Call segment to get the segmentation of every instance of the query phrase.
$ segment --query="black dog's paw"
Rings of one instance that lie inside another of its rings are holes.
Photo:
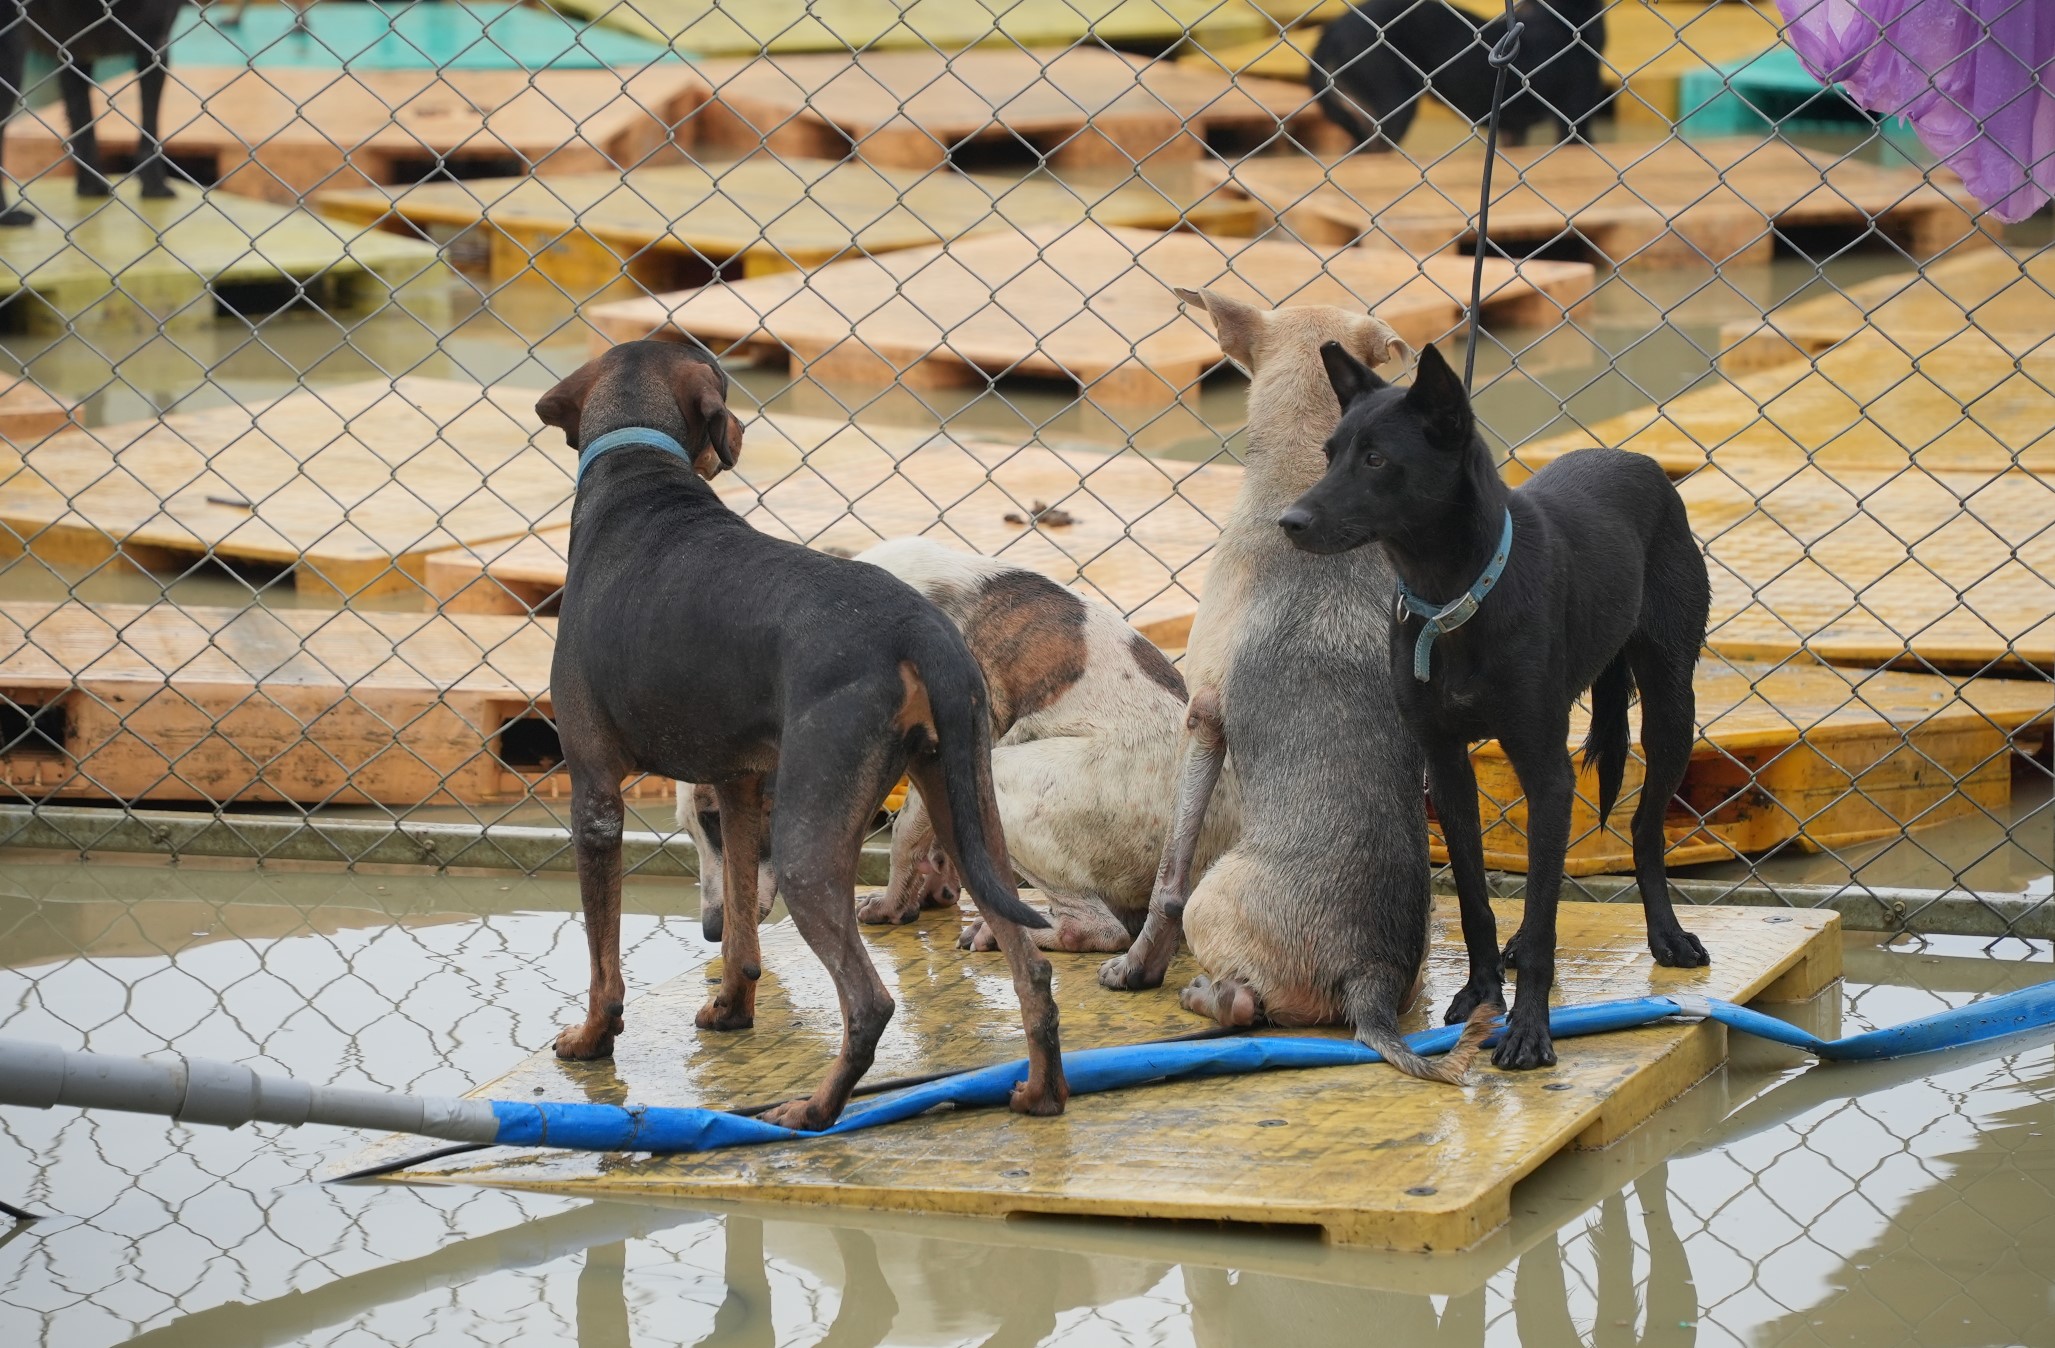
[[[1135,991],[1159,987],[1162,981],[1162,974],[1152,975],[1142,960],[1131,951],[1102,963],[1098,972],[1098,982],[1108,990]]]
[[[34,224],[37,218],[36,213],[22,205],[0,212],[0,227],[9,228],[30,226]]]
[[[1673,968],[1691,968],[1709,965],[1711,957],[1698,937],[1680,927],[1664,932],[1650,931],[1649,936],[1649,947],[1658,966]]]
[[[75,178],[75,196],[91,198],[104,198],[111,194],[111,186],[107,179],[96,173],[80,169]]]
[[[1485,984],[1473,981],[1464,986],[1452,1000],[1444,1018],[1444,1024],[1456,1024],[1466,1022],[1470,1016],[1480,1005],[1504,1005],[1503,983]]]
[[[175,189],[167,182],[163,181],[145,182],[141,188],[139,195],[146,199],[171,199],[177,196]]]
[[[1522,1071],[1554,1065],[1557,1060],[1547,1025],[1524,1026],[1516,1021],[1508,1026],[1493,1052],[1493,1063],[1502,1069],[1510,1071]]]

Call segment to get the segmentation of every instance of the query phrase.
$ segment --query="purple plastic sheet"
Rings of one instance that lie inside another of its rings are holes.
[[[1777,0],[1788,25],[1785,38],[1811,72],[1823,82],[1843,84],[1849,96],[1873,112],[1907,118],[1930,150],[1959,174],[1970,193],[2001,220],[2023,220],[2055,195],[2055,0]]]

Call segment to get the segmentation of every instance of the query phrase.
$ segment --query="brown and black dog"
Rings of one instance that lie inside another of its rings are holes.
[[[732,512],[705,481],[736,462],[743,432],[725,403],[726,377],[708,354],[683,344],[647,340],[618,345],[543,395],[536,412],[581,452],[551,695],[572,786],[572,824],[592,968],[586,1019],[558,1036],[559,1057],[607,1057],[624,1021],[619,941],[623,777],[636,771],[714,786],[727,845],[722,985],[696,1018],[703,1031],[749,1028],[760,969],[757,865],[767,776],[776,772],[778,807],[771,823],[776,884],[800,933],[836,981],[845,1034],[832,1072],[812,1096],[781,1105],[763,1117],[782,1126],[815,1130],[838,1117],[895,1008],[856,926],[853,886],[863,833],[902,772],[922,790],[940,842],[1006,954],[1022,1009],[1031,1068],[1010,1102],[1019,1113],[1059,1114],[1067,1099],[1049,965],[1023,930],[1046,922],[1017,896],[993,793],[987,686],[958,631],[939,610],[883,570],[762,535]]]

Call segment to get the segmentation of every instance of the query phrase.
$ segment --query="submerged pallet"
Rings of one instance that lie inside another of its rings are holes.
[[[1840,160],[1775,141],[1732,139],[1685,142],[1673,139],[1656,143],[1569,144],[1508,149],[1496,175],[1490,225],[1494,241],[1510,248],[1574,246],[1610,265],[1736,264],[1769,261],[1779,230],[1825,226],[1883,234],[1920,259],[1991,242],[1976,224],[1974,202],[1960,189],[1935,186],[1916,170]],[[1380,238],[1423,257],[1474,244],[1474,212],[1481,176],[1483,151],[1466,145],[1423,167],[1403,155],[1358,154],[1332,163],[1312,156],[1267,157],[1199,168],[1262,203],[1308,240],[1333,243]]]
[[[1216,336],[1184,312],[1172,288],[1209,286],[1261,304],[1333,304],[1374,311],[1417,347],[1454,328],[1469,286],[1470,261],[1452,257],[1421,262],[1385,248],[1313,248],[1291,240],[1242,241],[1086,225],[987,235],[960,243],[842,261],[805,276],[778,276],[592,307],[586,317],[612,341],[685,333],[722,350],[742,347],[787,360],[795,376],[879,384],[974,385],[1002,375],[1058,376],[1078,381],[1094,403],[1153,403],[1196,396],[1202,376],[1221,362]],[[1484,308],[1497,321],[1555,321],[1590,295],[1594,275],[1581,263],[1491,261],[1484,272]]]
[[[546,692],[554,641],[552,622],[479,615],[325,611],[11,602],[0,616],[0,704],[28,727],[0,752],[0,778],[18,799],[86,798],[168,802],[418,805],[521,801],[531,787],[567,799],[569,786],[534,747],[552,736]],[[642,794],[661,797],[670,784],[651,781]],[[516,721],[538,733],[504,733]]]
[[[1849,671],[1809,664],[1734,666],[1708,659],[1694,679],[1700,740],[1664,823],[1670,866],[1734,860],[1788,845],[1807,852],[1888,838],[1979,812],[2002,814],[2009,803],[2013,751],[2037,752],[2055,718],[2055,689],[2046,680],[1987,678],[1957,682],[1929,675]],[[1565,871],[1573,876],[1633,870],[1630,822],[1640,798],[1644,770],[1638,747],[1629,760],[1621,796],[1605,829],[1597,824],[1595,775],[1580,773]],[[1474,751],[1487,865],[1519,873],[1527,869],[1527,809],[1517,777],[1495,741]],[[1589,720],[1581,705],[1575,713],[1572,747],[1582,745]],[[1435,857],[1446,859],[1436,833]]]
[[[923,169],[945,165],[957,154],[989,147],[1007,150],[1026,144],[1056,167],[1124,167],[1199,159],[1213,149],[1261,146],[1311,109],[1305,86],[1255,78],[1237,79],[1089,47],[1064,50],[870,51],[857,54],[811,54],[704,62],[700,68],[716,95],[696,119],[695,141],[703,148],[726,146],[738,153],[765,147],[782,155],[838,159],[851,152],[880,167]]]
[[[1816,357],[1866,333],[1882,337],[1909,357],[1923,358],[1965,334],[1977,333],[2004,348],[1997,356],[2055,356],[2055,252],[2041,248],[2023,257],[1995,248],[1953,258],[1913,271],[1894,272],[1834,293],[1787,304],[1755,320],[1728,323],[1720,330],[1721,368],[1731,373],[1745,373],[1801,358]]]
[[[1001,1110],[949,1111],[842,1137],[661,1158],[522,1150],[415,1166],[408,1177],[596,1196],[657,1196],[989,1215],[1029,1213],[1295,1225],[1316,1228],[1336,1242],[1399,1250],[1459,1251],[1507,1222],[1514,1185],[1559,1150],[1612,1144],[1721,1064],[1726,1037],[1716,1024],[1669,1024],[1560,1043],[1557,1067],[1513,1075],[1485,1067],[1468,1090],[1424,1086],[1382,1065],[1191,1080],[1073,1098],[1061,1119],[1023,1119]],[[476,1094],[492,1099],[627,1099],[639,1104],[724,1106],[809,1092],[825,1071],[840,1034],[833,986],[787,922],[767,928],[755,1029],[731,1036],[696,1033],[691,1018],[708,991],[703,967],[631,1002],[612,1062],[573,1065],[544,1051]],[[1823,911],[1691,908],[1683,916],[1715,957],[1705,970],[1656,970],[1645,950],[1638,908],[1574,903],[1562,906],[1556,994],[1567,1003],[1681,991],[1734,999],[1804,1000],[1840,976],[1839,917]],[[957,918],[926,914],[916,927],[865,930],[866,944],[900,1001],[870,1074],[874,1079],[1016,1058],[1023,1050],[1013,997],[989,990],[998,957],[956,951]],[[1179,1009],[1175,991],[1196,969],[1181,955],[1163,991],[1115,994],[1097,986],[1098,956],[1051,955],[1066,1050],[1132,1043],[1196,1029],[1203,1023]],[[1452,906],[1438,906],[1426,993],[1405,1028],[1424,1028],[1462,983],[1466,971]],[[1519,905],[1499,904],[1500,931],[1512,931]]]
[[[701,285],[726,271],[749,277],[813,268],[850,254],[877,254],[998,230],[1074,225],[1088,218],[1107,224],[1170,228],[1182,225],[1251,233],[1260,214],[1245,199],[1195,182],[1188,169],[1098,185],[881,169],[860,163],[757,156],[735,162],[558,177],[542,182],[527,177],[424,185],[398,192],[366,191],[321,194],[321,209],[343,220],[421,231],[465,245],[466,235],[483,234],[487,274],[494,283],[523,280],[583,298],[625,279],[646,292]]]
[[[448,309],[442,283],[447,275],[434,249],[416,241],[381,235],[252,199],[182,187],[172,200],[143,201],[133,180],[120,183],[110,198],[79,198],[67,182],[40,182],[24,195],[38,219],[30,226],[0,230],[0,302],[10,322],[34,332],[60,334],[82,327],[102,333],[204,326],[223,312],[242,312],[303,297],[334,311],[369,310],[396,296],[431,315]]]
[[[631,5],[609,0],[560,0],[558,8],[690,53],[719,56],[794,52],[918,48],[952,51],[985,43],[1030,46],[1069,45],[1088,38],[1107,44],[1134,42],[1166,46],[1187,40],[1206,42],[1237,41],[1277,26],[1246,0],[759,0],[747,5],[722,4],[719,0],[641,0]]]
[[[315,191],[412,182],[446,173],[452,177],[629,169],[660,155],[706,96],[706,84],[683,63],[668,61],[639,72],[600,70],[335,70],[312,68],[181,68],[165,90],[161,115],[166,151],[185,174],[242,195],[294,204]],[[64,140],[69,128],[60,105],[53,103],[17,120],[6,139],[7,170],[17,181],[72,176]],[[95,92],[96,137],[112,164],[133,162],[139,141],[137,84],[132,77],[113,87],[111,113],[106,92]]]
[[[1212,547],[1241,484],[1236,466],[1197,466],[1126,453],[1111,455],[953,440],[942,434],[781,415],[762,415],[748,422],[740,467],[712,483],[732,507],[762,531],[851,555],[887,538],[918,535],[1029,567],[1115,605],[1145,634],[1165,645],[1181,645],[1197,604]],[[569,528],[557,527],[503,543],[434,553],[425,560],[425,587],[445,612],[553,613],[566,575]],[[1072,522],[1031,527],[1026,519],[1037,502],[1062,510]]]
[[[53,435],[18,455],[0,456],[0,555],[25,553],[58,566],[94,567],[115,559],[149,570],[184,569],[199,559],[292,570],[296,587],[308,593],[356,596],[417,589],[428,553],[525,534],[533,525],[568,520],[573,456],[535,446],[534,392],[410,377],[298,392],[256,409],[234,406]]]

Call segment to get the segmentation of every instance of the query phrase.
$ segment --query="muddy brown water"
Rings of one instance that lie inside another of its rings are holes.
[[[319,1184],[369,1139],[331,1129],[188,1129],[146,1116],[0,1110],[0,1198],[51,1215],[0,1239],[0,1344],[92,1348],[109,1343],[391,1345],[502,1343],[793,1345],[1390,1343],[1395,1344],[2043,1344],[2055,1342],[2055,1038],[2044,1033],[1994,1049],[1832,1069],[1736,1036],[1731,1063],[1611,1150],[1560,1156],[1515,1189],[1511,1225],[1463,1255],[1396,1256],[1334,1248],[1293,1230],[1108,1222],[877,1216],[770,1206],[723,1208],[604,1202],[466,1188]],[[123,1054],[179,1050],[321,1081],[452,1094],[496,1076],[547,1041],[581,996],[585,962],[574,888],[566,880],[327,873],[14,858],[0,861],[0,1034]],[[2047,944],[1848,937],[1846,983],[1792,1016],[1827,1034],[1889,1024],[2055,976]],[[631,882],[625,931],[631,997],[686,967],[698,937],[690,885]]]

